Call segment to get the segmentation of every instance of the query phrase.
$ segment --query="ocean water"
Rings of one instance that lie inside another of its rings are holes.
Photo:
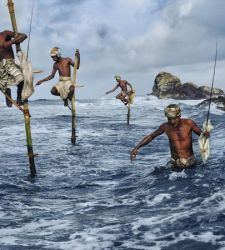
[[[224,112],[216,110],[212,105],[211,120],[214,127],[210,137],[211,155],[206,165],[201,162],[198,147],[197,136],[193,135],[194,152],[199,163],[196,168],[180,172],[172,172],[166,165],[170,155],[167,137],[162,135],[141,149],[135,161],[130,161],[129,152],[139,141],[165,121],[163,108],[172,103],[178,103],[183,108],[182,117],[194,119],[200,127],[206,117],[207,108],[198,108],[198,101],[159,100],[150,96],[139,96],[132,107],[130,126],[126,125],[126,108],[117,99],[103,99],[77,100],[77,143],[74,147],[70,142],[71,122],[70,111],[59,101],[38,100],[30,102],[31,122],[34,152],[39,154],[35,159],[38,176],[34,179],[30,179],[25,142],[25,132],[22,113],[14,108],[8,109],[1,102],[0,109],[0,136],[1,140],[0,149],[0,250],[30,250],[34,249],[67,250],[129,249],[172,250],[206,250],[225,249],[225,146],[224,133],[225,129]]]

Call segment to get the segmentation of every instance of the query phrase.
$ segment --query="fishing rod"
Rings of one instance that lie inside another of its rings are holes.
[[[209,118],[210,114],[211,103],[212,99],[213,86],[214,86],[215,73],[217,61],[217,57],[218,43],[216,38],[216,49],[215,54],[214,67],[212,80],[211,84],[211,88],[209,100],[208,110],[207,114],[206,125],[208,125]]]
[[[32,28],[33,15],[34,5],[34,0],[32,2],[31,16],[30,19],[30,23],[28,37],[27,52],[26,60],[27,59],[28,60],[29,49],[30,45],[31,32]]]
[[[216,41],[216,46],[215,57],[213,74],[210,93],[209,102],[208,108],[206,121],[203,123],[203,127],[202,132],[200,136],[198,141],[199,145],[200,153],[204,164],[207,160],[210,154],[210,148],[208,136],[206,138],[205,133],[205,132],[209,133],[213,128],[209,118],[210,114],[210,110],[211,106],[213,89],[215,76],[216,67],[217,59],[217,51],[218,47],[217,42],[217,38]]]

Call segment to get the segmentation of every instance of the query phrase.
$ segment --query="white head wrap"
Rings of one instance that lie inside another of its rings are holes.
[[[51,49],[50,54],[51,57],[56,56],[60,57],[61,55],[60,49],[57,47],[55,47]]]
[[[121,76],[117,75],[115,75],[115,79],[117,80],[121,80]]]
[[[168,118],[175,118],[181,115],[181,109],[178,105],[174,104],[172,104],[168,106],[164,109],[165,116]]]

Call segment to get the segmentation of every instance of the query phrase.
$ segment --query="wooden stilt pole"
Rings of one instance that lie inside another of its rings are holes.
[[[2,92],[4,91],[0,89],[0,90],[3,94],[3,96],[4,94],[6,98],[14,105],[20,110],[24,113],[24,109],[19,106],[16,102],[17,101],[15,101],[9,96],[4,92]]]
[[[25,102],[23,106],[24,114],[24,120],[26,133],[27,149],[28,156],[29,160],[29,162],[31,177],[35,177],[36,175],[36,170],[35,166],[33,150],[32,141],[31,131],[30,124],[30,116],[28,102],[26,104]],[[15,34],[15,37],[18,33],[17,24],[16,22],[14,6],[13,0],[8,0],[8,7],[11,19],[12,27]],[[16,52],[21,51],[21,49],[20,44],[16,44]]]
[[[130,123],[130,116],[131,108],[131,104],[133,104],[134,100],[135,92],[136,91],[132,89],[129,94],[128,97],[128,102],[127,106],[128,110],[127,115],[127,125],[131,124]]]
[[[76,141],[76,113],[75,98],[75,93],[72,99],[71,107],[72,119],[72,128],[71,139],[71,143],[75,145]]]
[[[75,145],[76,141],[76,136],[77,138],[76,133],[76,100],[75,96],[76,90],[76,83],[77,69],[78,59],[75,53],[75,61],[73,75],[74,90],[74,94],[72,98],[71,105],[72,121],[72,128],[71,139],[71,143]],[[76,53],[78,50],[77,48]]]
[[[128,110],[127,115],[127,125],[129,125],[130,121],[130,100],[127,105]]]
[[[28,157],[29,161],[30,171],[32,177],[36,176],[36,169],[35,167],[34,156],[32,142],[31,128],[30,125],[30,116],[28,103],[26,103],[23,105],[24,109],[24,118],[26,134],[27,148]]]

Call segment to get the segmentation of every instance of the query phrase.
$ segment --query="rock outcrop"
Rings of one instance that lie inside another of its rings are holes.
[[[154,95],[161,99],[166,99],[170,98],[175,99],[180,99],[185,100],[189,99],[196,100],[201,99],[205,99],[209,98],[211,89],[207,86],[203,86],[199,87],[191,82],[182,84],[179,78],[169,73],[165,72],[160,72],[156,77],[154,81],[154,85],[153,86],[151,95]],[[223,90],[216,88],[214,88],[212,93],[213,97],[217,97],[224,94]]]
[[[215,104],[217,109],[224,111],[225,111],[225,96],[217,96],[219,97],[214,97],[211,99],[211,103],[214,103]],[[205,100],[197,105],[201,106],[208,106],[209,104],[209,99]]]

